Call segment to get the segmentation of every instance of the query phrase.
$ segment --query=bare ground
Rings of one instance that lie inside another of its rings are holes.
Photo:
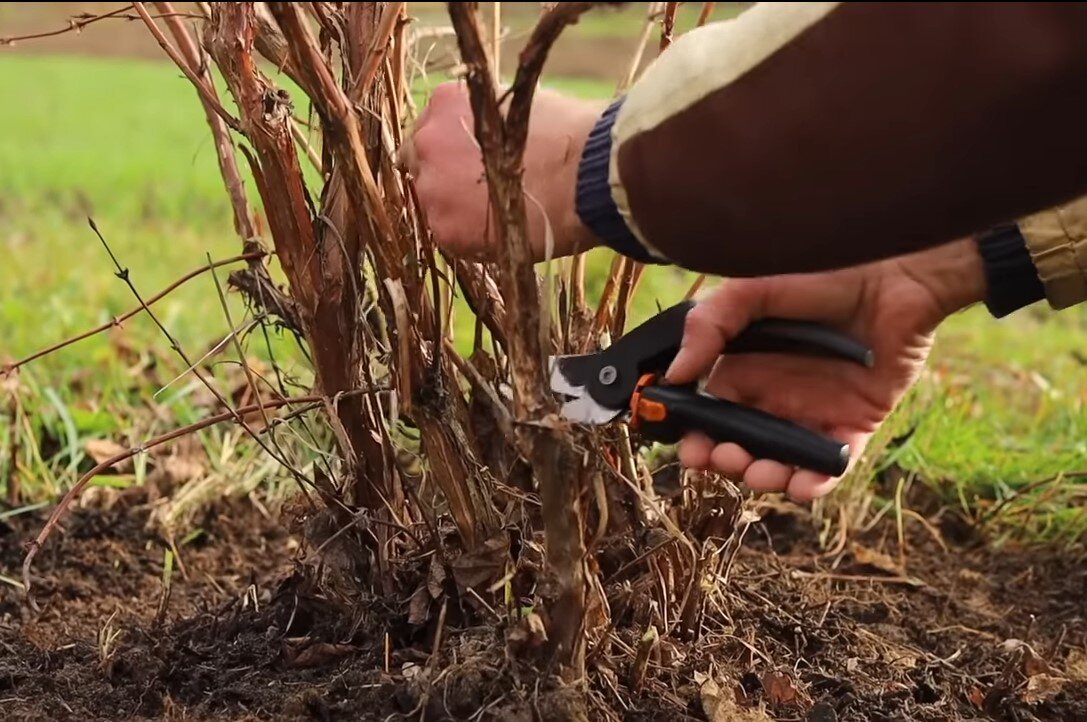
[[[886,553],[895,528],[888,522],[832,553],[821,553],[806,513],[786,508],[770,512],[750,531],[730,578],[710,606],[703,635],[694,641],[663,640],[651,658],[646,682],[636,691],[629,683],[632,653],[642,630],[627,627],[618,609],[614,643],[591,657],[592,680],[587,693],[557,688],[508,652],[506,625],[457,613],[454,599],[444,621],[432,612],[424,625],[409,624],[411,591],[357,601],[349,613],[307,593],[295,562],[298,545],[284,528],[246,501],[220,507],[202,520],[204,536],[182,548],[165,619],[155,621],[162,597],[163,540],[146,528],[147,508],[138,502],[76,512],[39,558],[34,591],[43,611],[33,613],[10,583],[0,586],[0,708],[5,719],[232,719],[561,719],[582,704],[600,719],[834,720],[1087,720],[1087,569],[1081,560],[1045,548],[986,550],[948,520],[941,536],[961,539],[945,552],[918,523],[910,527],[908,566]],[[0,574],[17,578],[23,541],[36,531],[42,520],[27,513],[0,523]],[[770,715],[742,717],[762,708]]]

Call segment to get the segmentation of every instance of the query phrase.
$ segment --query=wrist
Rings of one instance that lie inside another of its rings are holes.
[[[924,284],[935,299],[944,318],[985,300],[988,292],[984,260],[975,241],[970,238],[951,242],[913,256],[914,262],[910,264],[910,273]]]
[[[598,121],[608,106],[604,104],[587,105],[575,125],[571,146],[567,156],[566,169],[562,181],[562,191],[564,195],[563,210],[563,225],[569,248],[571,254],[586,252],[600,245],[602,240],[586,225],[578,211],[578,177],[580,165],[589,138]]]

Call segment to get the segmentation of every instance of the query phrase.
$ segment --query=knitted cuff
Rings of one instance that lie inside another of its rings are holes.
[[[1045,290],[1028,250],[1026,242],[1016,224],[995,227],[977,237],[977,244],[984,263],[988,291],[985,305],[993,317],[1001,318],[1045,298]]]
[[[618,253],[643,263],[661,263],[645,249],[624,221],[612,196],[609,173],[612,144],[612,130],[617,115],[623,103],[623,99],[619,99],[609,106],[599,119],[588,137],[579,165],[576,193],[576,210],[580,219],[604,244]]]

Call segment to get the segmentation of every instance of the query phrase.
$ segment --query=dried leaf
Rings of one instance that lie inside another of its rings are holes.
[[[855,561],[858,565],[865,566],[892,576],[905,576],[905,572],[901,566],[892,558],[888,555],[883,553],[863,546],[855,543],[852,550]]]
[[[509,556],[507,535],[503,532],[485,541],[476,551],[463,553],[451,563],[454,579],[461,590],[469,588],[485,587],[504,574]]]
[[[1065,661],[1065,676],[1070,679],[1076,681],[1087,681],[1087,654],[1078,648],[1074,648],[1070,652]]]
[[[700,685],[701,704],[705,715],[709,722],[773,722],[762,707],[748,708],[743,708],[736,702],[735,693],[730,689],[722,689],[713,678],[706,678]]]
[[[442,595],[447,575],[446,569],[436,553],[431,558],[429,573],[427,581],[427,589],[432,598],[437,599]]]
[[[288,666],[296,668],[306,668],[324,666],[337,661],[358,651],[358,648],[352,645],[319,642],[308,646],[289,657]]]
[[[1022,695],[1023,701],[1029,704],[1033,704],[1050,699],[1059,694],[1068,680],[1063,678],[1043,673],[1030,677],[1025,690]]]
[[[509,645],[516,650],[535,649],[547,642],[548,636],[542,619],[539,615],[530,612],[519,620],[515,626],[511,629],[507,637]]]
[[[195,455],[171,455],[160,462],[160,467],[170,480],[176,484],[184,483],[200,476],[207,470],[207,458]]]
[[[1044,660],[1034,652],[1030,645],[1022,645],[1023,659],[1023,673],[1028,677],[1032,677],[1040,675],[1046,675],[1057,676],[1058,672]]]
[[[976,686],[970,688],[967,694],[967,698],[973,705],[979,709],[984,709],[985,695],[982,689]]]
[[[783,705],[796,704],[798,697],[798,692],[791,678],[786,674],[767,670],[760,679],[767,699],[771,705]]]
[[[420,586],[413,594],[410,600],[408,622],[414,626],[419,626],[423,625],[427,622],[430,603],[430,596],[427,586]]]
[[[127,448],[110,439],[92,439],[84,442],[84,450],[98,465],[111,458],[125,452]],[[134,463],[132,458],[119,462],[110,468],[117,473],[131,473]]]

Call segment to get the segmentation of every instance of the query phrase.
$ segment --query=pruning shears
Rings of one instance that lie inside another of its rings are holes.
[[[844,474],[850,458],[849,446],[766,412],[705,394],[695,384],[680,386],[659,383],[680,348],[686,316],[696,303],[687,300],[656,315],[629,332],[606,349],[596,353],[551,357],[550,362],[550,384],[552,391],[564,399],[561,415],[576,423],[603,425],[623,418],[646,439],[671,444],[690,432],[701,432],[717,443],[735,442],[757,458],[771,459],[786,464],[834,476]],[[874,354],[868,347],[833,329],[813,322],[768,318],[755,321],[727,344],[726,353],[778,353],[825,357],[870,367],[874,364]]]

